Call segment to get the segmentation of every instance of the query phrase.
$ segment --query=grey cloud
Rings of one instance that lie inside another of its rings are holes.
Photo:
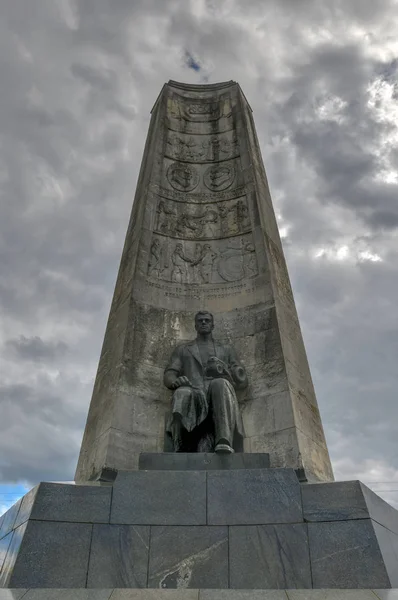
[[[18,358],[25,360],[31,360],[35,362],[49,361],[50,362],[55,358],[62,357],[68,352],[68,345],[62,341],[45,341],[38,336],[28,338],[24,336],[20,336],[19,338],[7,340],[5,343],[6,349],[12,353]]]
[[[142,154],[150,110],[165,80],[238,80],[252,107],[276,209],[287,228],[285,249],[331,454],[341,474],[353,477],[352,459],[359,465],[376,457],[390,469],[398,469],[393,424],[398,416],[395,399],[398,332],[395,301],[398,294],[396,185],[380,180],[383,161],[396,162],[396,146],[387,140],[396,126],[379,119],[369,103],[369,85],[378,80],[392,85],[396,78],[396,58],[389,52],[374,52],[375,45],[394,38],[393,3],[388,0],[315,2],[243,0],[197,3],[192,1],[128,0],[38,0],[33,4],[8,0],[1,5],[0,36],[2,96],[0,130],[2,217],[0,225],[0,302],[7,329],[1,352],[1,426],[0,447],[2,480],[70,479],[73,475]],[[368,248],[383,257],[378,263],[313,256],[322,248],[336,251],[346,244],[353,256],[358,248]],[[185,48],[202,62],[204,73],[197,74],[183,63]],[[336,97],[342,101],[336,115],[321,115],[319,111]],[[69,350],[63,351],[51,340],[62,340]]]

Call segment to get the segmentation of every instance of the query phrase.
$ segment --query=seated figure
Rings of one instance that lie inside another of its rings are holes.
[[[214,325],[213,315],[206,311],[200,311],[195,316],[196,340],[175,347],[164,373],[164,383],[169,389],[174,391],[172,399],[172,409],[166,428],[167,433],[172,437],[175,452],[205,452],[232,453],[235,434],[243,436],[243,426],[235,390],[247,388],[247,376],[244,368],[238,360],[233,347],[216,342],[212,336]]]

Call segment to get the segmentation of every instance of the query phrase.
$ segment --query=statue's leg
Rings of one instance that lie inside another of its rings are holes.
[[[181,417],[178,413],[174,413],[172,421],[170,426],[170,430],[173,442],[174,450],[176,452],[183,452],[183,427],[181,421]]]
[[[220,378],[212,380],[209,387],[209,392],[212,415],[214,423],[215,435],[215,452],[233,453],[233,447],[232,447],[236,423],[236,418],[237,402],[235,392],[233,386],[225,379]]]
[[[176,389],[172,398],[172,417],[169,429],[172,436],[175,452],[179,452],[190,451],[190,448],[186,447],[187,438],[189,437],[189,434],[196,425],[196,416],[193,401],[192,388],[185,386],[183,386]]]

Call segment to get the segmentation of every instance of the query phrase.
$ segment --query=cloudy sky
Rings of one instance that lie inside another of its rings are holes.
[[[361,479],[398,507],[398,366],[398,5],[396,0],[57,0],[2,0],[0,7],[0,178],[1,194],[0,249],[0,513],[27,488],[41,480],[71,480],[74,473],[149,120],[149,112],[161,88],[168,79],[197,83],[235,80],[240,83],[252,107],[277,215],[335,474],[338,479]]]

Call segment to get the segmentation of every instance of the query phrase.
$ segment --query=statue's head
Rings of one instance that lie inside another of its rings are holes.
[[[199,311],[195,316],[195,328],[198,333],[210,333],[214,328],[214,320],[213,316],[210,312],[206,311]]]

